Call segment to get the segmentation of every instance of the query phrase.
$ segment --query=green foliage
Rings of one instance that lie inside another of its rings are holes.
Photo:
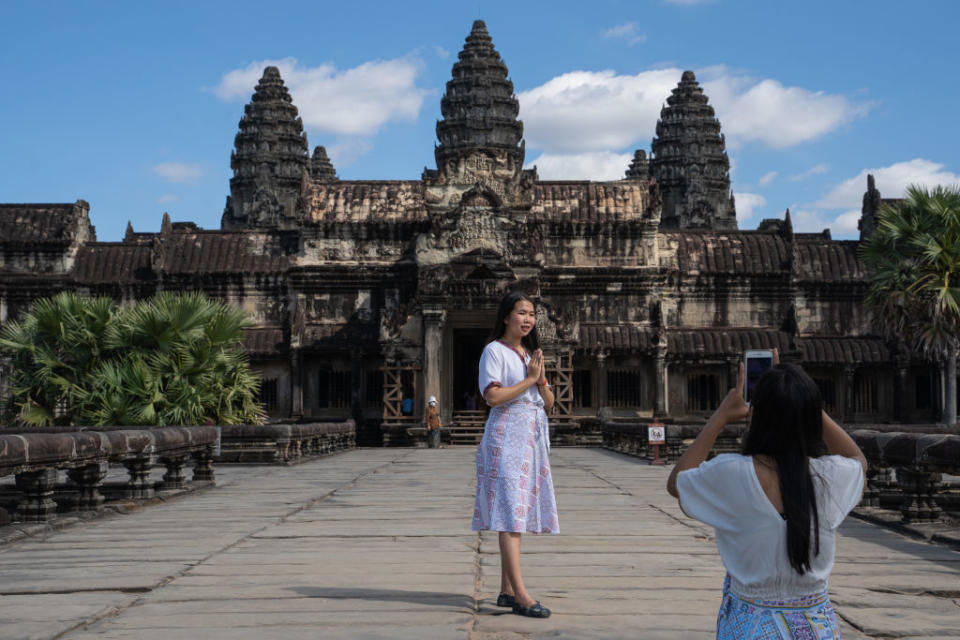
[[[165,293],[123,309],[108,298],[90,298],[64,292],[54,297],[37,301],[22,321],[9,323],[0,330],[0,351],[11,358],[10,395],[2,410],[5,420],[31,426],[68,425],[104,426],[109,425],[148,426],[214,424],[262,424],[266,416],[257,399],[261,379],[250,369],[248,359],[240,344],[242,330],[247,324],[243,312],[198,293]]]
[[[903,340],[916,350],[942,359],[955,347],[960,336],[960,188],[938,186],[931,190],[912,185],[903,200],[881,208],[877,215],[877,226],[874,235],[861,246],[861,257],[874,274],[866,301],[876,310],[881,328],[890,337]]]

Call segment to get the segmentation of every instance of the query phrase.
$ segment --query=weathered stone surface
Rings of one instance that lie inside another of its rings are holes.
[[[685,518],[663,488],[668,470],[597,450],[555,448],[551,454],[563,533],[557,536],[524,536],[523,572],[530,591],[555,611],[547,621],[526,620],[493,606],[500,584],[496,534],[468,531],[473,499],[472,449],[430,450],[356,450],[290,467],[223,467],[218,488],[129,514],[93,520],[42,540],[12,545],[0,554],[0,620],[23,637],[49,638],[75,627],[64,638],[301,638],[306,637],[515,639],[524,638],[617,639],[625,637],[702,638],[712,634],[724,571],[708,528]],[[953,595],[960,572],[960,553],[914,541],[855,520],[842,526],[831,590],[847,638],[887,637],[891,635],[945,637],[955,634],[956,616],[950,617]],[[868,629],[873,635],[864,635],[846,621]],[[43,606],[57,610],[42,616]]]

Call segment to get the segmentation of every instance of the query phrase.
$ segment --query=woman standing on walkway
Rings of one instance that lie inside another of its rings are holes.
[[[553,407],[554,395],[545,377],[543,359],[535,327],[535,306],[530,297],[515,291],[501,300],[489,343],[484,349],[479,366],[479,389],[491,409],[476,457],[477,491],[472,530],[498,530],[501,559],[501,590],[496,605],[512,607],[514,613],[544,619],[551,611],[532,598],[524,587],[520,567],[520,545],[522,532],[560,533],[548,456],[549,436],[546,411]]]
[[[682,455],[669,477],[667,491],[679,500],[684,513],[713,527],[719,552],[727,571],[717,625],[717,639],[840,638],[836,617],[828,596],[827,583],[834,559],[835,531],[862,495],[867,460],[852,439],[823,411],[819,388],[803,370],[792,364],[776,364],[758,379],[751,408],[743,399],[744,371],[741,364],[737,387],[731,390],[693,443]],[[726,423],[742,420],[752,413],[749,429],[745,436],[742,455],[724,454],[703,462]]]

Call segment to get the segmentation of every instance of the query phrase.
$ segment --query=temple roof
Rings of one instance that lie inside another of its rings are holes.
[[[283,330],[279,327],[260,327],[244,329],[242,335],[242,343],[247,353],[253,356],[269,356],[281,354],[287,352],[287,346],[284,341]]]
[[[821,239],[798,238],[796,244],[796,274],[798,280],[818,282],[866,282],[869,277],[857,255],[858,242],[854,241],[831,241],[825,242]]]
[[[664,236],[678,239],[678,266],[681,271],[698,271],[706,273],[719,273],[757,274],[784,271],[788,268],[790,253],[789,244],[781,235],[774,233],[744,231],[719,233],[713,232],[678,231],[664,231]]]
[[[468,150],[481,149],[506,151],[514,160],[517,170],[523,165],[524,152],[522,142],[523,124],[518,120],[519,104],[513,93],[513,84],[508,78],[508,70],[495,49],[483,21],[476,20],[452,70],[452,78],[447,82],[446,91],[441,101],[442,120],[438,121],[436,131],[439,142],[435,152],[438,169],[443,170],[448,161],[456,158]]]
[[[312,179],[321,181],[328,180],[337,180],[338,178],[334,168],[328,156],[324,146],[315,146],[311,161],[311,175]]]
[[[596,348],[601,348],[619,351],[642,351],[652,348],[654,334],[652,330],[648,328],[621,324],[580,324],[578,349],[585,350]]]
[[[892,361],[892,354],[882,339],[876,338],[842,337],[807,337],[797,341],[804,362],[831,364],[876,363],[888,363]]]
[[[239,274],[284,272],[290,267],[290,261],[286,256],[271,255],[265,247],[266,239],[263,235],[252,232],[197,231],[193,232],[177,232],[163,235],[160,253],[162,257],[161,267],[164,273],[230,273]]]
[[[69,245],[72,241],[71,226],[74,221],[75,204],[71,203],[32,204],[0,204],[0,243],[32,243]]]
[[[792,337],[789,333],[772,329],[756,328],[699,328],[697,329],[672,329],[667,332],[668,352],[678,354],[704,354],[738,356],[750,349],[778,348],[781,353],[789,351]]]
[[[151,268],[152,248],[150,244],[120,243],[107,242],[86,244],[78,251],[72,274],[78,283],[89,284],[101,284],[128,283],[136,281],[151,281],[156,277]]]

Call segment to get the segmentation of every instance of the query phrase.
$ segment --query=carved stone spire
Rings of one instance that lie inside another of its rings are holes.
[[[861,217],[858,223],[858,228],[860,232],[860,241],[868,240],[876,230],[876,215],[882,203],[880,192],[876,189],[874,176],[868,173],[867,180],[867,190],[864,194],[862,204]]]
[[[324,146],[315,146],[310,164],[311,175],[312,179],[320,181],[334,181],[339,179],[332,164],[328,156]]]
[[[466,40],[465,45],[452,69],[452,78],[448,82],[441,103],[442,120],[437,122],[436,131],[440,143],[434,151],[439,172],[448,177],[463,171],[457,165],[478,151],[501,165],[498,170],[508,169],[514,172],[520,172],[524,160],[523,125],[518,119],[519,104],[513,92],[513,84],[508,78],[508,69],[495,49],[483,21],[477,20]],[[477,163],[483,166],[484,160],[478,156]]]
[[[684,71],[680,82],[667,99],[667,106],[662,108],[652,145],[653,158],[650,165],[651,174],[659,183],[663,197],[661,226],[667,228],[737,229],[735,207],[730,188],[729,161],[719,123],[692,71]]]
[[[630,165],[626,172],[626,179],[640,179],[644,180],[649,178],[649,165],[645,150],[639,148],[635,153]]]
[[[277,68],[272,66],[266,68],[240,121],[230,164],[235,176],[230,180],[230,192],[221,225],[225,229],[240,228],[277,227],[284,221],[294,218],[297,198],[300,194],[309,160],[307,140],[297,110]]]

